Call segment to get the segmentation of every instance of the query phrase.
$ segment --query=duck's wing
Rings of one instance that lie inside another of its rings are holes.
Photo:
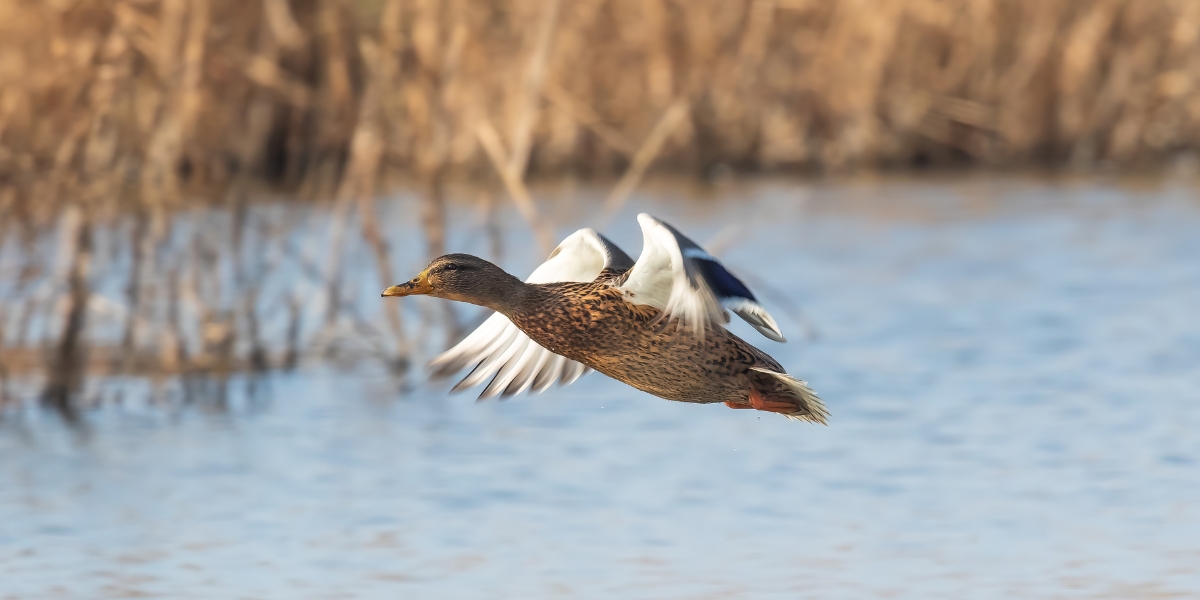
[[[637,216],[645,239],[641,254],[620,285],[628,302],[653,306],[662,311],[662,318],[679,319],[695,335],[702,337],[708,327],[721,326],[728,322],[727,309],[737,314],[770,340],[786,341],[774,320],[743,282],[733,275],[718,261],[697,244],[669,225],[643,212]]]
[[[497,395],[510,396],[531,389],[540,393],[557,381],[562,385],[569,385],[589,370],[584,365],[553,353],[534,342],[504,315],[495,313],[459,343],[429,362],[435,378],[448,377],[473,364],[473,370],[451,390],[455,392],[477,385],[491,377],[490,382],[480,395],[480,400]],[[626,272],[635,262],[617,246],[593,229],[580,229],[564,239],[550,255],[527,279],[527,283],[592,282],[605,270],[614,273]]]

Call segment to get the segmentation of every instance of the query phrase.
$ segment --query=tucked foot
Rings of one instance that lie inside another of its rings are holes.
[[[785,414],[795,412],[796,407],[795,403],[770,399],[763,396],[757,389],[751,388],[749,396],[750,403],[753,408],[763,411]]]
[[[727,407],[737,409],[752,409],[783,414],[791,414],[796,412],[797,408],[796,404],[791,402],[768,399],[755,389],[751,388],[749,395],[749,405],[731,402],[724,402]]]

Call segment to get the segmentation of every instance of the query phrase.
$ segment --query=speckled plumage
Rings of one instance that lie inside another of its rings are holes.
[[[479,257],[456,253],[438,258],[413,280],[384,290],[383,296],[427,295],[479,305],[498,311],[465,339],[430,363],[435,376],[446,376],[474,364],[472,371],[454,387],[456,391],[491,380],[479,397],[508,396],[528,389],[543,390],[556,380],[565,385],[575,380],[587,367],[663,399],[700,404],[723,403],[733,408],[752,408],[779,413],[789,418],[824,423],[827,413],[821,401],[805,382],[787,375],[780,363],[711,320],[696,328],[695,318],[719,319],[724,312],[709,313],[699,303],[681,307],[682,315],[659,307],[670,302],[660,274],[667,264],[662,256],[651,256],[639,276],[638,265],[610,246],[602,268],[596,254],[587,253],[608,242],[590,230],[581,230],[560,244],[576,254],[561,254],[559,249],[530,278],[546,276],[555,283],[525,283]],[[782,340],[776,325],[742,284],[718,266],[707,266],[733,282],[724,289],[742,293],[734,298],[734,310],[763,334]],[[716,263],[708,254],[697,255],[693,243],[688,258]],[[589,282],[582,273],[600,274]]]
[[[530,291],[516,308],[505,313],[521,330],[542,346],[643,391],[668,400],[697,403],[729,402],[748,405],[751,388],[755,388],[768,397],[782,395],[775,379],[751,369],[755,367],[781,373],[785,371],[777,361],[722,327],[711,328],[702,339],[682,329],[679,321],[656,321],[660,311],[650,306],[631,304],[624,299],[621,291],[610,284],[612,278],[606,273],[592,283],[560,283],[528,285]],[[804,415],[810,414],[810,407],[797,406]]]

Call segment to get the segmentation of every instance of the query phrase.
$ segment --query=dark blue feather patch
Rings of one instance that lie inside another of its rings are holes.
[[[727,298],[738,297],[756,301],[755,295],[737,278],[729,272],[719,263],[714,260],[699,258],[692,258],[698,269],[718,298]]]

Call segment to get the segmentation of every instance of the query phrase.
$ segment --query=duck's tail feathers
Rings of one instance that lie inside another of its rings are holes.
[[[826,425],[829,417],[829,412],[823,402],[809,386],[807,382],[793,377],[785,373],[778,372],[763,368],[753,367],[752,371],[758,374],[756,378],[761,384],[760,391],[777,397],[781,395],[796,403],[797,407],[796,412],[783,414],[787,419],[805,421]]]

